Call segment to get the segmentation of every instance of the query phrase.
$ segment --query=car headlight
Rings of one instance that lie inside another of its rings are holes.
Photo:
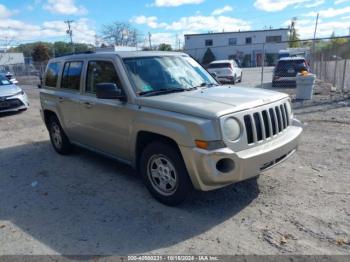
[[[15,94],[14,96],[20,95],[24,95],[24,91],[22,89],[21,91]]]
[[[223,128],[223,133],[225,138],[229,140],[234,141],[238,139],[240,137],[241,133],[241,127],[239,123],[236,119],[232,118],[227,118],[224,123]]]

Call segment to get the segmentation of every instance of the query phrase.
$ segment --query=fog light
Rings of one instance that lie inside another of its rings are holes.
[[[233,160],[231,159],[225,158],[227,159],[222,159],[217,162],[216,167],[217,170],[222,173],[228,173],[234,170],[235,166],[235,164]]]

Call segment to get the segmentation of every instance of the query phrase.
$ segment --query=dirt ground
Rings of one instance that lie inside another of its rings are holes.
[[[295,114],[306,125],[298,152],[287,161],[256,179],[247,181],[213,192],[194,192],[184,205],[174,208],[167,207],[155,201],[148,193],[137,174],[127,166],[80,149],[68,157],[57,155],[50,145],[47,132],[39,116],[38,90],[32,86],[24,86],[31,102],[31,109],[19,114],[0,115],[0,255],[19,254],[107,255],[124,254],[213,254],[350,254],[350,100],[322,104],[298,105]]]

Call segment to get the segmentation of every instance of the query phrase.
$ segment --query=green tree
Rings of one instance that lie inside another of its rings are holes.
[[[208,48],[203,57],[202,64],[206,65],[216,60],[216,58],[211,49],[209,48]]]
[[[33,48],[32,57],[33,61],[36,62],[46,62],[50,59],[49,50],[49,49],[46,44],[40,43]]]
[[[296,28],[296,23],[297,19],[293,17],[290,28],[289,43],[289,47],[292,48],[296,48],[300,47],[300,40],[299,35]]]
[[[161,51],[172,51],[172,49],[171,45],[163,43],[159,45],[158,50]]]

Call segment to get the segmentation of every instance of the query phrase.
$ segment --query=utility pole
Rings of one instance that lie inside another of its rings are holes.
[[[316,21],[315,26],[314,35],[312,47],[312,66],[313,66],[312,70],[314,70],[315,60],[315,41],[317,33],[317,30],[319,18],[319,13],[317,13]]]
[[[70,40],[73,51],[74,54],[75,52],[75,50],[73,42],[73,37],[72,39],[73,32],[71,28],[71,23],[75,22],[72,20],[67,20],[63,22],[66,23],[68,27],[68,30],[65,32],[70,36]]]
[[[151,37],[152,39],[152,35],[149,31],[148,35],[149,41],[149,47],[152,51],[152,42]]]
[[[176,34],[175,41],[175,51],[176,49],[177,48],[179,39],[178,38],[178,34]]]

